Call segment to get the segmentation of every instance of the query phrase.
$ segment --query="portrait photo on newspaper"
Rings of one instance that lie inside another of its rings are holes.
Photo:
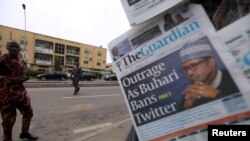
[[[113,59],[114,62],[119,59],[132,50],[132,48],[128,40],[129,39],[126,39],[120,42],[120,43],[115,46],[111,48],[111,55]]]
[[[185,88],[183,92],[184,99],[183,105],[184,109],[186,109],[200,105],[218,99],[222,98],[229,95],[238,93],[239,89],[231,76],[228,70],[226,69],[224,64],[223,64],[213,48],[212,44],[210,42],[207,37],[204,37],[192,42],[183,45],[179,53],[181,63],[181,67],[186,77],[190,82]]]

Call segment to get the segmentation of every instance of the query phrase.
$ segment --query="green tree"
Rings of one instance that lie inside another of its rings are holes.
[[[54,70],[57,71],[61,71],[62,70],[60,66],[60,61],[58,57],[56,55],[54,62]]]

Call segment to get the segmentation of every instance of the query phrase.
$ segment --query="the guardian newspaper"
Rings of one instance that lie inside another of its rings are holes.
[[[153,17],[170,8],[182,2],[186,1],[188,0],[121,0],[122,5],[124,9],[126,15],[131,26],[141,23]]]
[[[249,84],[242,71],[234,66],[238,66],[231,54],[225,50],[225,45],[218,41],[215,35],[216,31],[211,23],[204,10],[200,5],[185,5],[174,8],[176,9],[163,13],[149,21],[133,28],[110,43],[108,48],[116,67],[116,71],[120,85],[134,125],[140,141],[155,140],[193,140],[207,140],[206,134],[207,124],[222,124],[250,117],[249,99]]]

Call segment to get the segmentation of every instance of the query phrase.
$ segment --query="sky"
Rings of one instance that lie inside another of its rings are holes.
[[[24,30],[25,28],[25,14],[26,16],[26,30],[28,31],[46,35],[69,40],[86,44],[108,48],[108,43],[117,37],[129,30],[130,28],[128,20],[126,16],[120,0],[0,0],[0,25],[16,28]],[[112,62],[107,50],[107,64]],[[22,3],[26,5],[25,12],[22,6]]]

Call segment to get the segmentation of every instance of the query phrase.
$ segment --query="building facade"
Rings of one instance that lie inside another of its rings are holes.
[[[104,71],[106,68],[106,63],[107,49],[105,48],[85,44],[67,40],[49,36],[31,32],[9,27],[0,25],[0,54],[3,54],[7,52],[6,47],[6,43],[10,40],[14,40],[18,41],[21,45],[22,50],[20,54],[23,59],[27,62],[29,68],[42,71],[50,71],[54,69],[55,62],[60,63],[60,68],[64,71],[71,71],[77,62],[79,62],[80,67],[87,70]]]

